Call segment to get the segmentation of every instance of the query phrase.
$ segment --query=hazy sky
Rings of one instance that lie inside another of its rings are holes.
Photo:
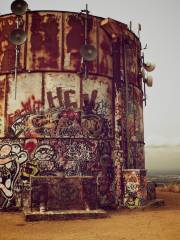
[[[154,80],[154,84],[152,88],[147,88],[147,105],[144,111],[145,141],[147,145],[180,144],[180,106],[178,105],[180,102],[180,78],[178,74],[180,67],[180,29],[179,25],[180,21],[180,0],[125,0],[60,0],[27,0],[30,10],[62,10],[78,12],[85,8],[85,4],[88,3],[91,14],[103,17],[109,17],[128,24],[130,20],[133,22],[133,28],[137,33],[137,24],[141,23],[142,26],[141,37],[142,46],[148,45],[148,49],[145,52],[145,60],[153,62],[157,65],[156,70],[152,74]],[[0,13],[5,14],[10,12],[11,0],[0,0]],[[179,162],[180,160],[180,152],[177,152],[176,157],[179,156]],[[149,156],[149,152],[147,152],[147,158]]]

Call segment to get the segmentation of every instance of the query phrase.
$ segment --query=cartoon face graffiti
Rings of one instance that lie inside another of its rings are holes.
[[[28,158],[28,156],[26,152],[21,150],[21,146],[17,144],[2,144],[4,145],[0,145],[0,190],[6,198],[10,199],[13,197],[14,189],[14,185],[18,176],[20,169],[20,165],[25,162]]]
[[[33,161],[37,161],[38,167],[41,173],[44,172],[51,171],[55,170],[55,160],[57,156],[54,150],[50,145],[45,144],[40,146],[35,150],[34,157]]]

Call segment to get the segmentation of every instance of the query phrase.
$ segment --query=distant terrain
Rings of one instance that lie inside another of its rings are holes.
[[[154,181],[158,184],[164,183],[167,184],[173,183],[180,184],[180,170],[148,170],[147,175],[148,180],[153,181]]]

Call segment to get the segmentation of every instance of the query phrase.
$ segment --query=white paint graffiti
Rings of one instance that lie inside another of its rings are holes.
[[[3,194],[5,198],[10,199],[12,199],[14,192],[14,185],[17,179],[20,169],[20,165],[24,163],[28,158],[28,156],[26,152],[21,150],[21,146],[17,144],[2,144],[4,145],[0,145],[0,190]]]

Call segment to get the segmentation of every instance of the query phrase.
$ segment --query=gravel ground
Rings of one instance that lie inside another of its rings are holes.
[[[145,209],[144,211],[140,210],[122,210],[109,212],[109,217],[105,219],[74,220],[60,221],[55,221],[47,222],[49,221],[35,222],[25,222],[22,213],[0,213],[0,240],[138,240],[180,240],[180,194],[176,193],[158,192],[158,198],[163,198],[165,201],[165,206],[158,208]]]

